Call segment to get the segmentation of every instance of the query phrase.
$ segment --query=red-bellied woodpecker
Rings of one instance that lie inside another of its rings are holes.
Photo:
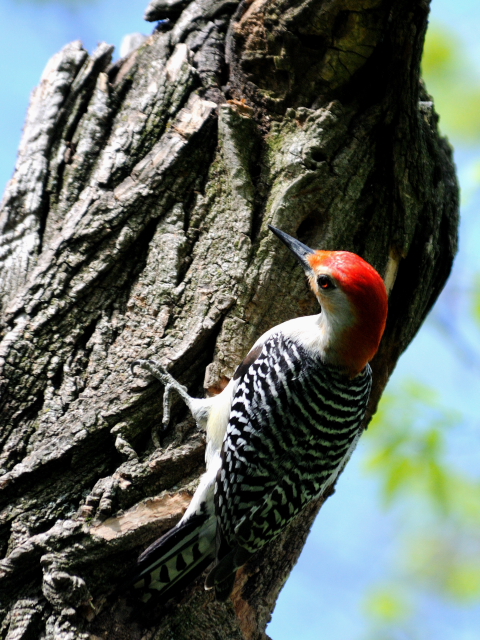
[[[207,399],[192,398],[165,370],[151,360],[136,362],[166,384],[166,398],[173,387],[182,396],[199,425],[207,430],[206,470],[189,507],[178,525],[148,548],[140,557],[135,587],[142,590],[145,603],[155,593],[168,597],[197,576],[215,559],[215,565],[206,578],[206,587],[215,587],[217,599],[225,600],[231,592],[237,569],[268,542],[277,536],[309,502],[319,497],[334,482],[348,460],[359,438],[371,387],[370,361],[377,351],[384,330],[387,313],[387,293],[382,279],[375,269],[358,255],[342,251],[315,251],[280,230],[270,227],[295,255],[305,269],[310,285],[320,304],[320,314],[290,320],[271,329],[259,338],[221,394]]]

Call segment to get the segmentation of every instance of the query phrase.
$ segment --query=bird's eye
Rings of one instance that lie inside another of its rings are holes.
[[[325,275],[320,275],[322,276],[319,276],[317,281],[319,288],[323,290],[328,290],[336,288],[332,281],[329,277]]]

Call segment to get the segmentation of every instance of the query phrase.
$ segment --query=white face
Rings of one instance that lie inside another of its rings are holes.
[[[337,333],[352,326],[356,321],[356,316],[352,305],[347,295],[343,290],[341,284],[328,267],[323,266],[312,270],[313,272],[309,277],[310,284],[319,302],[326,319],[335,333]]]

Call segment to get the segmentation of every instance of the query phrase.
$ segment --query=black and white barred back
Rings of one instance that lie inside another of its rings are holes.
[[[222,467],[218,474],[215,489],[215,510],[223,539],[230,548],[240,546],[252,554],[281,532],[288,523],[308,502],[317,497],[333,482],[351,453],[359,436],[371,388],[371,370],[368,364],[363,373],[352,379],[310,355],[292,339],[277,332],[265,341],[260,354],[241,378],[233,399],[228,427],[222,450]]]

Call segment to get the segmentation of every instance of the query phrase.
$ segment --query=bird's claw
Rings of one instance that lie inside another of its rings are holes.
[[[137,360],[132,363],[131,368],[132,375],[135,375],[135,367],[139,367],[147,371],[165,385],[163,400],[163,410],[162,431],[167,430],[170,418],[171,393],[174,388],[184,400],[188,406],[191,399],[186,388],[175,380],[166,370],[161,364],[153,360]]]
[[[163,407],[162,430],[165,431],[168,429],[170,418],[171,396],[172,386],[169,382],[165,386],[163,398]]]
[[[139,367],[149,372],[156,378],[166,385],[170,382],[170,379],[173,380],[172,376],[166,371],[164,367],[157,362],[153,360],[146,360],[141,359],[134,361],[131,365],[131,371],[132,375],[136,375],[135,372],[135,367]]]

